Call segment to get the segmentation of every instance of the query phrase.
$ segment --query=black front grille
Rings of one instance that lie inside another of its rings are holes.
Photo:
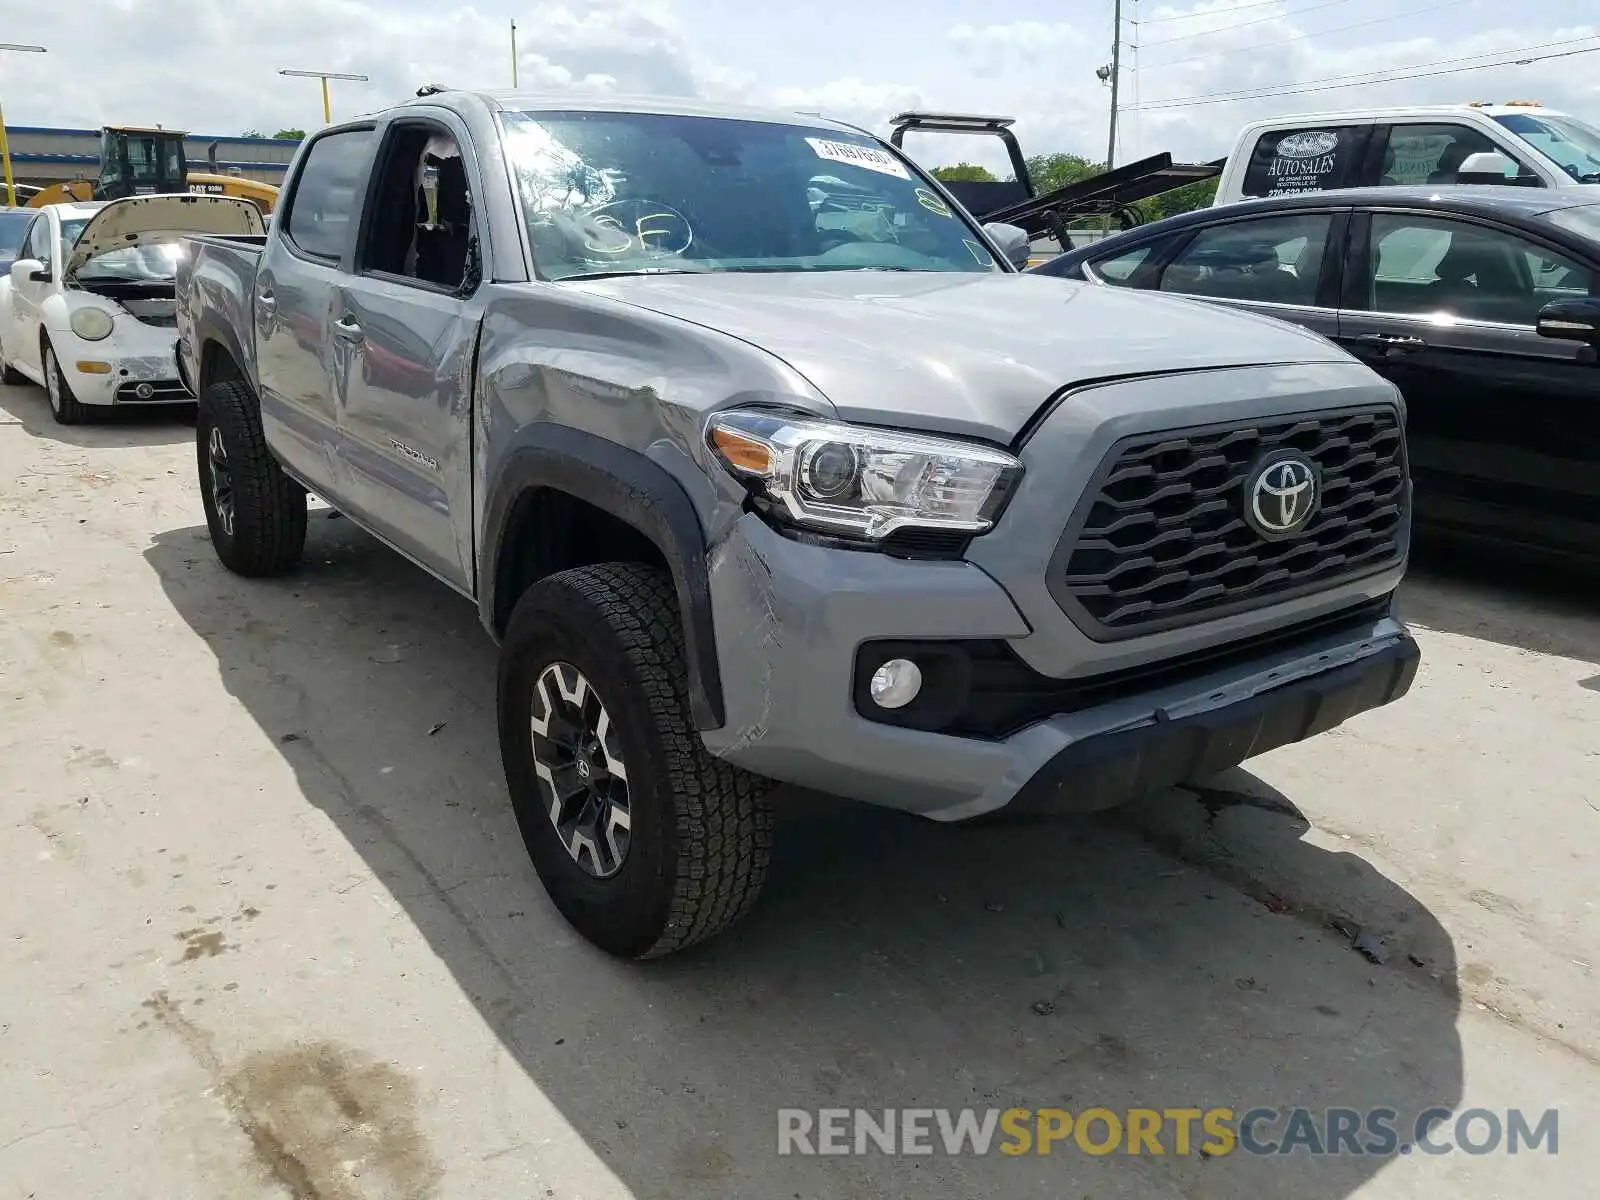
[[[1401,423],[1397,411],[1385,407],[1310,414],[1246,425],[1213,426],[1132,436],[1113,446],[1080,503],[1050,564],[1049,586],[1057,602],[1092,638],[1107,640],[1154,632],[1284,600],[1388,567],[1403,558],[1407,533],[1408,476]],[[1266,454],[1296,450],[1314,462],[1320,473],[1320,504],[1311,520],[1292,535],[1269,540],[1246,520],[1246,484]]]

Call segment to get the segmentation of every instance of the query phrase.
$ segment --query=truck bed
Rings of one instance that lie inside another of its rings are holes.
[[[256,383],[254,344],[252,337],[256,271],[267,240],[267,235],[196,235],[183,238],[184,253],[179,262],[176,279],[177,356],[180,375],[192,392],[200,375],[198,349],[209,336],[227,346],[253,388]]]

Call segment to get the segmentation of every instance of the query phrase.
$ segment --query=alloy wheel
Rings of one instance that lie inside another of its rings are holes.
[[[534,683],[531,716],[533,766],[543,792],[549,818],[562,844],[579,867],[595,878],[606,879],[620,871],[627,854],[631,831],[628,776],[613,721],[601,698],[583,674],[567,663],[547,665]]]
[[[208,439],[208,457],[212,499],[219,523],[227,536],[231,537],[234,532],[235,512],[233,482],[221,428],[213,424]]]

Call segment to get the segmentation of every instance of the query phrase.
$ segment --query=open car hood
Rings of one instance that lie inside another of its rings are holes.
[[[241,198],[192,194],[167,194],[128,197],[106,204],[92,216],[69,255],[63,273],[70,279],[90,260],[115,250],[174,242],[182,237],[196,234],[259,235],[265,232],[260,211],[253,202]]]

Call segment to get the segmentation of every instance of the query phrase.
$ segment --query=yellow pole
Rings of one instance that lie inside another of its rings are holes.
[[[4,179],[7,191],[7,204],[14,207],[16,203],[16,194],[8,139],[6,134],[3,107],[0,107],[0,160],[3,160]]]
[[[518,87],[518,61],[516,37],[516,25],[513,18],[510,23],[513,87]]]
[[[325,124],[331,124],[331,109],[329,93],[328,77],[322,76],[321,82]]]

